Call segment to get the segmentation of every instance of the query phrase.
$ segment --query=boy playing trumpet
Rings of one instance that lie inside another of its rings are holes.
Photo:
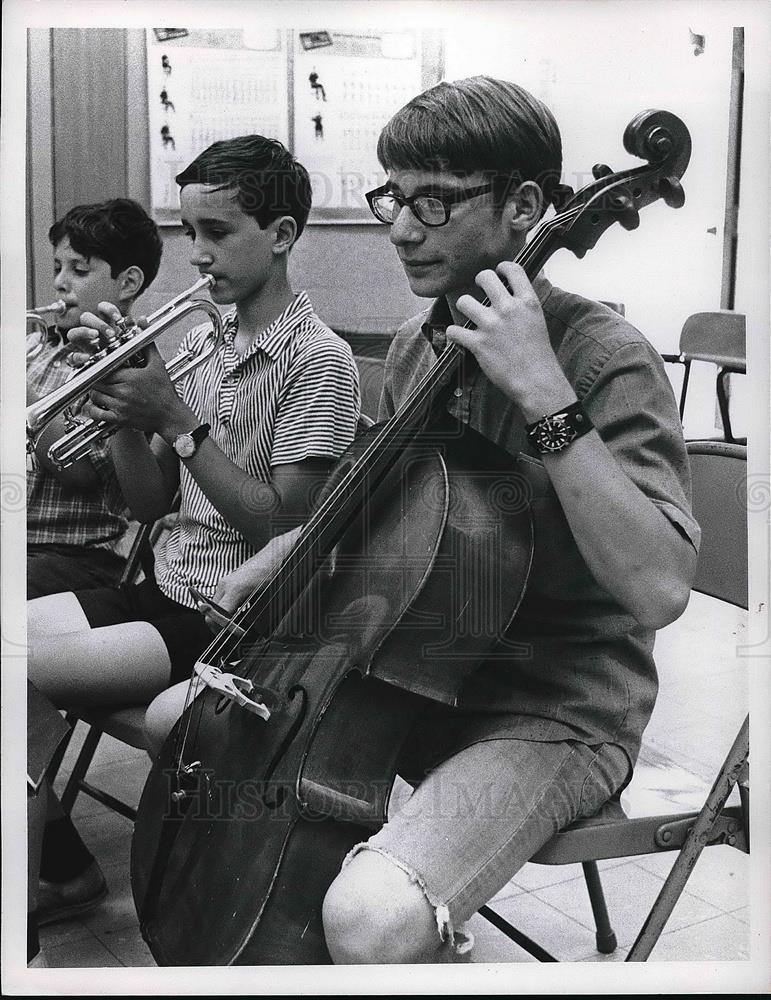
[[[44,336],[30,334],[27,339],[27,406],[63,384],[72,373],[66,362],[72,351],[66,334],[80,324],[81,314],[96,310],[100,302],[109,302],[120,315],[129,315],[135,301],[156,278],[163,247],[157,227],[138,203],[121,197],[98,204],[76,206],[50,228],[49,238],[54,248],[54,288],[64,307]],[[87,457],[61,471],[48,460],[48,448],[66,429],[63,416],[52,419],[36,442],[34,459],[27,473],[27,599],[70,590],[116,584],[125,562],[115,549],[128,525],[126,506],[106,445],[96,445]]]

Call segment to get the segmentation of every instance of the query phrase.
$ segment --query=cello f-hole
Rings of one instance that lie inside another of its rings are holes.
[[[298,714],[268,765],[263,778],[263,785],[266,789],[273,773],[302,726],[307,711],[308,695],[304,687],[298,684],[291,687],[287,693],[287,701],[292,702],[298,694],[301,698],[300,708]],[[283,787],[273,801],[269,800],[267,791],[263,792],[261,798],[265,806],[270,809],[276,809],[282,804],[286,796],[286,791]]]

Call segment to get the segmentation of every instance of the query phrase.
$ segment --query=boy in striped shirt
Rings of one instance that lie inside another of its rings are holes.
[[[170,684],[185,679],[212,637],[188,588],[212,595],[219,579],[259,550],[275,535],[305,521],[313,497],[335,461],[353,439],[359,413],[358,376],[350,348],[316,317],[306,293],[294,294],[287,277],[288,255],[306,223],[312,199],[308,173],[279,142],[260,136],[245,136],[212,144],[178,176],[183,227],[191,242],[191,264],[216,280],[211,293],[216,304],[235,303],[224,319],[224,340],[211,357],[176,386],[171,383],[158,350],[150,346],[145,368],[123,368],[91,391],[88,414],[119,427],[112,440],[112,458],[133,516],[146,523],[166,514],[178,485],[181,492],[180,515],[156,569],[156,579],[129,586],[59,594],[28,603],[29,677],[57,706],[147,703]],[[60,818],[48,837],[64,862],[37,906],[41,920],[62,919],[104,894],[103,877],[67,819]],[[119,313],[103,302],[100,314],[86,314],[71,338],[85,351],[95,350]],[[191,330],[182,346],[199,345],[210,332],[206,326]]]

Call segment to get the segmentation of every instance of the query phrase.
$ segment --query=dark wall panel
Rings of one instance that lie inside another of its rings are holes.
[[[72,206],[128,194],[126,157],[127,115],[125,32],[118,29],[58,29],[53,32],[53,99],[55,216],[59,217]]]

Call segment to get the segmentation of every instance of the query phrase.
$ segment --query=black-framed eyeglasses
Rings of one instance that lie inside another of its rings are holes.
[[[365,197],[374,216],[380,221],[389,225],[394,222],[403,206],[408,206],[419,221],[427,227],[438,227],[447,224],[450,218],[452,206],[492,190],[494,185],[490,183],[478,186],[444,193],[440,196],[431,194],[420,194],[410,197],[404,197],[393,192],[387,184],[366,193]]]

